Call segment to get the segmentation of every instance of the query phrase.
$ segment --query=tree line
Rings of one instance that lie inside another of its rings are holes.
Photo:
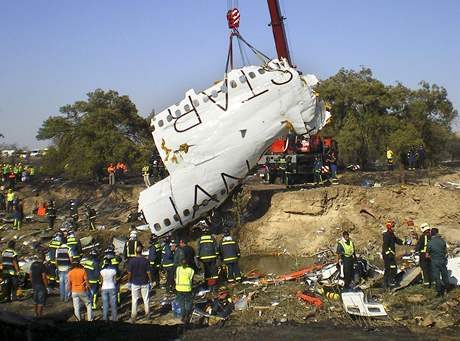
[[[326,136],[333,136],[337,140],[339,148],[339,162],[344,165],[356,163],[366,167],[377,161],[384,161],[387,147],[393,150],[397,161],[402,162],[405,155],[411,146],[424,145],[427,159],[434,163],[443,160],[460,156],[460,138],[452,132],[452,123],[458,114],[448,97],[446,88],[422,81],[417,89],[410,89],[399,83],[392,85],[386,85],[374,78],[371,69],[363,68],[359,71],[342,69],[335,75],[321,82],[317,89],[323,99],[330,103],[333,120],[321,133]],[[149,119],[140,116],[134,103],[125,95],[120,95],[115,91],[98,89],[87,94],[87,99],[61,107],[59,115],[51,116],[44,121],[37,134],[38,140],[51,140],[52,144],[43,160],[43,171],[51,175],[62,175],[76,179],[86,179],[101,175],[109,162],[124,161],[133,171],[139,171],[148,160],[155,148],[149,127]]]

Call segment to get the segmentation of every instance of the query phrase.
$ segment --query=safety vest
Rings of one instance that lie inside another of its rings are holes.
[[[339,243],[343,248],[344,252],[344,257],[351,257],[354,253],[354,245],[352,241],[351,240],[349,244],[347,244],[344,240],[340,240]]]
[[[30,176],[34,176],[35,174],[35,168],[33,167],[29,167],[29,172]]]
[[[70,251],[68,246],[64,244],[63,243],[56,251],[56,263],[58,267],[61,266],[70,266],[71,264],[70,255]]]
[[[207,260],[216,259],[218,254],[217,250],[215,246],[215,243],[211,235],[204,235],[200,238],[199,245],[199,259],[202,260]]]
[[[15,198],[15,194],[14,192],[11,192],[7,193],[7,200],[8,202],[12,202]]]
[[[79,249],[79,244],[77,239],[75,238],[77,237],[68,237],[67,240],[67,244],[70,249],[71,254],[73,258],[79,258],[81,257],[81,253]]]
[[[55,263],[56,255],[56,250],[61,246],[61,242],[56,240],[51,240],[49,244],[48,245],[48,252],[49,258],[51,263]]]
[[[15,270],[14,263],[15,257],[17,257],[17,253],[12,249],[6,248],[2,253],[2,269],[4,274],[15,275],[17,275],[16,268]]]
[[[175,280],[176,284],[176,291],[179,292],[191,292],[192,290],[192,282],[194,274],[194,270],[191,268],[187,266],[185,267],[181,266],[176,269],[176,276]]]
[[[136,255],[136,251],[138,243],[138,241],[136,240],[128,240],[126,243],[127,257],[135,257]]]
[[[159,261],[161,253],[161,245],[160,243],[156,243],[152,245],[151,245],[149,249],[149,253],[148,257],[150,265],[160,266],[159,265]]]
[[[99,283],[99,271],[97,262],[91,259],[83,259],[81,263],[83,266],[86,272],[88,278],[88,282],[91,284],[95,284]]]
[[[421,250],[420,251],[421,253],[425,253],[428,252],[428,246],[429,240],[427,235],[425,234],[423,234],[422,237],[424,238],[423,242],[423,246]]]
[[[238,260],[239,255],[237,243],[229,237],[227,241],[225,237],[223,241],[222,240],[221,246],[222,258],[223,262],[233,262],[237,260]]]
[[[144,166],[142,169],[142,174],[143,176],[148,175],[149,175],[149,170],[150,172],[149,166]]]
[[[389,160],[393,158],[393,151],[392,150],[388,150],[387,153],[387,159],[389,159]]]
[[[49,217],[56,217],[56,209],[52,206],[46,208],[46,215]]]

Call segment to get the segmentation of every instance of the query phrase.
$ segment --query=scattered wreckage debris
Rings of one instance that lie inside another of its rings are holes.
[[[299,292],[295,295],[298,299],[308,303],[318,308],[321,308],[323,305],[323,301],[319,298],[311,295],[306,292]]]
[[[368,300],[363,291],[359,291],[357,292],[345,292],[341,294],[344,309],[348,314],[352,315],[356,315],[366,317],[381,317],[388,316],[382,304]]]

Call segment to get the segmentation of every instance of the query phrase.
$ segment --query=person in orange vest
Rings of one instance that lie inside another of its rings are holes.
[[[109,185],[114,185],[115,183],[115,172],[116,170],[113,164],[111,162],[107,168],[107,171],[109,175]]]

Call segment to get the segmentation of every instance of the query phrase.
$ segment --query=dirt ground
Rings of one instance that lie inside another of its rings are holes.
[[[341,237],[341,232],[346,230],[351,232],[351,236],[361,254],[375,256],[380,252],[381,233],[387,220],[397,221],[396,232],[401,238],[410,236],[414,233],[420,233],[416,227],[424,222],[428,222],[439,229],[442,236],[453,244],[460,243],[460,190],[445,188],[439,185],[448,181],[460,183],[460,170],[456,168],[406,174],[404,184],[400,183],[401,176],[400,172],[348,173],[342,177],[339,185],[304,190],[258,191],[253,194],[259,196],[271,196],[271,203],[267,211],[261,218],[243,225],[238,233],[241,247],[245,255],[262,254],[287,254],[299,256],[308,256],[329,247],[335,248],[336,241]],[[377,187],[364,187],[359,184],[366,179],[378,183]]]

